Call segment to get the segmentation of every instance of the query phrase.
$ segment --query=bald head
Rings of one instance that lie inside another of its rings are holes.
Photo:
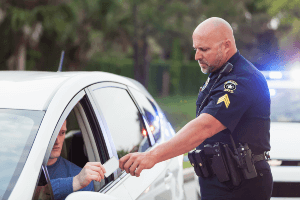
[[[232,28],[228,22],[221,18],[216,17],[212,17],[204,21],[197,26],[193,33],[193,37],[204,37],[208,39],[215,40],[213,41],[219,42],[217,41],[227,40],[227,39],[234,43],[234,47],[235,46],[235,42]]]
[[[207,64],[210,69],[205,71],[210,72],[214,71],[222,66],[231,57],[237,52],[235,41],[232,28],[228,22],[223,19],[217,17],[213,17],[204,21],[197,26],[193,33],[193,43],[195,50],[199,49],[198,56],[196,51],[195,59],[199,62],[202,72],[204,68],[202,64]],[[211,60],[210,62],[205,58],[204,54],[201,54],[201,52],[209,56],[212,56],[212,52],[216,54],[216,58]],[[202,56],[205,59],[202,63]],[[208,51],[202,51],[206,49]]]

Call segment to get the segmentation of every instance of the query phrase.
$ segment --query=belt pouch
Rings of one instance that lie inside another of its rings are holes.
[[[195,154],[195,150],[192,150],[194,151],[190,151],[188,154],[188,157],[191,164],[194,168],[194,170],[197,176],[201,177],[205,177],[204,176],[201,170],[199,165],[198,165],[194,155]]]
[[[241,157],[238,159],[242,160],[242,164],[241,168],[245,179],[249,179],[257,177],[257,174],[252,157],[252,152],[250,148],[249,148],[247,143],[246,143],[243,145],[240,144],[240,147],[237,149],[239,157]]]
[[[200,168],[202,172],[204,177],[209,177],[213,174],[211,169],[208,163],[208,161],[203,150],[196,150],[194,154],[195,158],[196,161]]]
[[[223,152],[219,143],[216,143],[212,148],[214,153],[212,157],[212,161],[211,166],[219,181],[222,182],[228,181],[230,180],[229,173],[226,163],[223,153]]]
[[[230,172],[230,176],[232,181],[232,183],[234,186],[238,186],[240,184],[241,180],[239,172],[239,169],[237,168],[237,164],[233,157],[231,156],[234,156],[230,149],[229,148],[227,144],[225,144],[224,146],[223,144],[226,160],[227,164],[229,172]]]

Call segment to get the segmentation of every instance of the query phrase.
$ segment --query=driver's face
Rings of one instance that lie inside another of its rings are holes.
[[[65,134],[67,130],[66,123],[66,121],[64,121],[64,122],[59,133],[57,137],[54,145],[52,149],[50,157],[51,159],[58,158],[60,156],[63,144],[65,138]]]

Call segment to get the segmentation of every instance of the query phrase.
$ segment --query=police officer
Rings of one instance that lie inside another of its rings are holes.
[[[213,17],[206,20],[199,25],[195,30],[193,34],[193,46],[196,52],[195,57],[199,64],[202,72],[209,75],[208,79],[200,90],[197,101],[196,118],[184,126],[172,139],[165,143],[158,146],[149,152],[128,154],[120,159],[120,168],[134,176],[139,176],[142,170],[151,168],[157,163],[185,153],[195,148],[202,149],[205,144],[213,144],[220,142],[231,145],[230,133],[236,145],[247,143],[255,156],[253,160],[258,176],[250,179],[245,179],[242,177],[241,183],[237,186],[233,186],[229,181],[221,183],[216,176],[205,178],[199,177],[200,191],[202,200],[212,199],[216,200],[231,199],[261,200],[270,199],[273,182],[269,166],[264,158],[263,153],[270,150],[270,97],[268,87],[264,77],[251,63],[241,56],[236,47],[232,29],[228,22],[220,18]],[[233,66],[231,69],[225,69],[229,63]]]

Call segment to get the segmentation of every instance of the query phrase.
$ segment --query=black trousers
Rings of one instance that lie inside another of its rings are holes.
[[[250,179],[246,179],[242,178],[242,183],[238,186],[234,186],[228,182],[220,183],[216,176],[208,178],[203,178],[199,177],[200,190],[201,196],[201,200],[269,200],[271,197],[273,186],[273,178],[271,173],[269,164],[265,161],[260,161],[255,164],[258,176],[255,178]]]

